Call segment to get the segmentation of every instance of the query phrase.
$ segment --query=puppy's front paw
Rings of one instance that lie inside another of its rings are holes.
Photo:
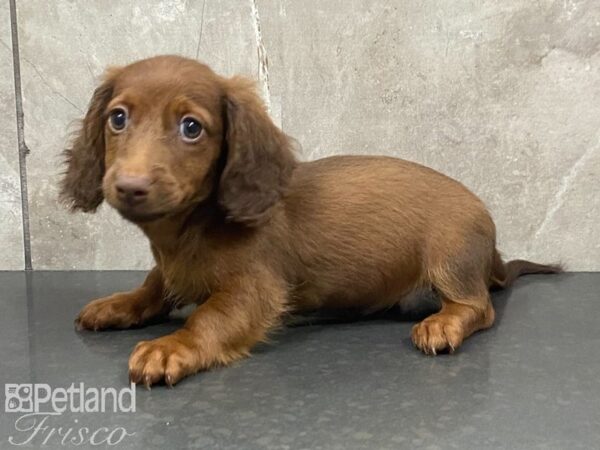
[[[95,300],[84,307],[75,321],[77,329],[99,330],[111,328],[127,328],[139,324],[141,314],[137,313],[128,294],[122,294],[118,293],[107,297]]]
[[[464,338],[464,331],[460,319],[454,316],[446,314],[434,314],[413,327],[411,337],[414,345],[426,354],[435,355],[439,352],[445,350],[453,352],[460,346]]]
[[[148,388],[153,384],[163,381],[171,387],[186,376],[196,373],[201,367],[200,351],[195,343],[195,339],[188,330],[179,330],[174,333],[151,341],[141,341],[134,349],[129,360],[129,379],[135,383],[142,383]]]

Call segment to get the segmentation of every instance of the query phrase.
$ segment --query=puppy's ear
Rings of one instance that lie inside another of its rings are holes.
[[[274,125],[266,111],[263,103],[255,92],[254,83],[242,78],[236,77],[227,81],[224,101],[226,161],[219,185],[219,201],[230,220],[252,226],[259,224],[268,217],[268,211],[281,197],[284,193],[296,163],[290,139]]]
[[[65,163],[67,167],[61,182],[60,199],[69,206],[72,211],[81,210],[85,212],[94,212],[103,201],[102,182],[105,170],[104,157],[105,153],[104,130],[106,115],[106,108],[112,96],[113,91],[114,79],[120,69],[109,69],[104,76],[104,81],[94,92],[85,117],[82,121],[79,129],[75,134],[71,146],[64,151]]]

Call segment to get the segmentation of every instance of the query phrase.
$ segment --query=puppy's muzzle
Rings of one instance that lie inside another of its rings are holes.
[[[144,177],[123,175],[124,176],[119,176],[115,182],[115,187],[118,199],[122,204],[130,207],[139,206],[146,202],[148,198],[151,182],[148,177]]]

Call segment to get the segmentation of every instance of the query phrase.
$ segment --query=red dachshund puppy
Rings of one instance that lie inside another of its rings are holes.
[[[239,77],[225,79],[200,62],[175,56],[160,56],[110,70],[94,93],[82,127],[66,154],[67,171],[62,182],[62,198],[75,210],[94,211],[104,199],[124,217],[139,226],[149,239],[156,264],[140,288],[90,302],[76,319],[80,328],[96,330],[137,326],[188,303],[198,305],[181,329],[167,336],[138,344],[128,360],[131,380],[149,385],[160,382],[172,385],[188,375],[218,365],[226,365],[249,354],[254,345],[265,338],[287,312],[334,308],[373,311],[390,307],[417,289],[435,289],[441,300],[441,310],[414,326],[412,333],[413,344],[427,354],[457,349],[468,335],[492,325],[495,317],[488,288],[506,286],[523,273],[554,273],[560,269],[519,260],[504,264],[496,248],[495,226],[483,203],[460,183],[424,166],[390,157],[338,156],[300,164],[294,156],[292,141],[272,123],[251,82]]]

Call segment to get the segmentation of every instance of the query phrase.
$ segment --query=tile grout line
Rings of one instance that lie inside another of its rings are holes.
[[[261,87],[268,112],[272,114],[271,96],[269,80],[269,74],[268,59],[264,45],[262,35],[260,17],[258,9],[257,0],[251,0],[251,11],[257,49],[258,67],[258,76]]]
[[[206,0],[204,0],[202,6],[201,18],[199,32],[198,42],[196,52],[195,59],[198,60],[201,45],[204,23],[205,8],[206,4]]]
[[[10,6],[11,35],[12,39],[13,61],[15,96],[16,118],[19,159],[19,165],[21,197],[23,235],[25,270],[32,271],[31,245],[30,234],[30,221],[28,199],[27,181],[26,158],[29,151],[26,145],[24,135],[24,120],[22,96],[19,47],[17,21],[16,0],[9,0]]]

